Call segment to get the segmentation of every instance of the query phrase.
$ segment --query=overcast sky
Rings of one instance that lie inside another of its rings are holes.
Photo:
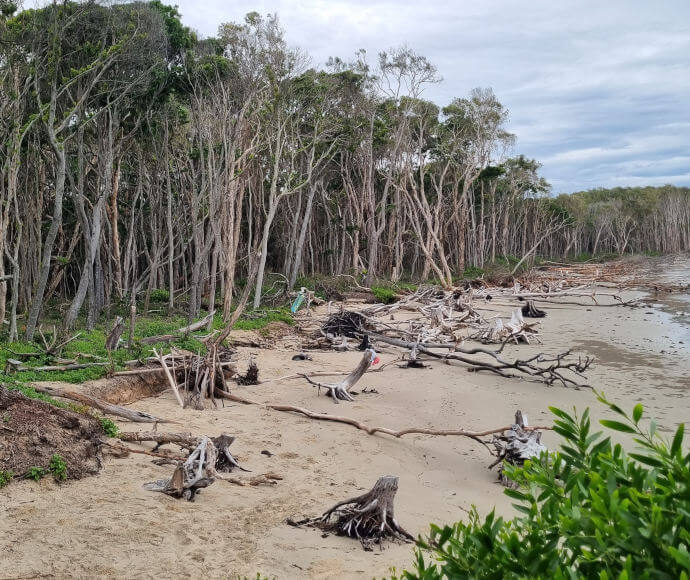
[[[406,44],[435,63],[444,80],[424,95],[442,106],[456,96],[466,96],[473,87],[491,87],[510,112],[509,129],[518,136],[514,154],[524,154],[543,163],[542,172],[557,193],[600,187],[655,184],[690,185],[690,0],[494,0],[224,0],[172,0],[179,3],[184,22],[205,36],[214,35],[220,22],[240,21],[246,12],[278,13],[290,43],[308,51],[315,66],[321,66],[330,55],[349,59],[358,48],[366,48],[373,62],[378,51]]]

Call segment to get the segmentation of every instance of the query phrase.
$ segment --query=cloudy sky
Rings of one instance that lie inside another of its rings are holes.
[[[438,67],[444,82],[429,89],[425,96],[442,105],[457,96],[465,96],[474,87],[491,87],[510,112],[510,130],[517,135],[516,152],[542,161],[542,171],[557,193],[598,187],[656,184],[690,185],[690,0],[487,0],[483,2],[463,0],[177,0],[184,22],[205,36],[215,35],[219,22],[240,21],[246,12],[278,13],[290,43],[308,51],[315,66],[322,65],[329,56],[351,57],[358,48],[365,48],[373,61],[379,50],[406,44],[428,58]]]

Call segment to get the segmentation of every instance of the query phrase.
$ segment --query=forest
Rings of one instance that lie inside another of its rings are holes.
[[[302,276],[347,276],[370,287],[376,280],[433,280],[447,289],[462,275],[502,261],[511,273],[539,258],[564,260],[606,253],[673,252],[690,249],[690,189],[674,187],[599,189],[556,197],[540,172],[540,162],[516,153],[516,139],[508,130],[509,112],[490,89],[475,88],[442,107],[423,98],[424,90],[442,80],[434,65],[408,47],[386,50],[372,58],[361,50],[350,60],[333,56],[323,70],[311,67],[308,55],[287,42],[277,16],[249,13],[242,22],[221,23],[216,37],[201,39],[182,23],[177,9],[156,1],[106,5],[68,2],[19,11],[14,3],[1,0],[0,17],[0,319],[10,339],[32,340],[46,305],[59,304],[65,331],[83,317],[91,329],[110,305],[143,302],[147,309],[153,294],[192,319],[215,309],[228,321],[239,291],[250,284],[254,307],[259,306],[270,281],[292,289]]]

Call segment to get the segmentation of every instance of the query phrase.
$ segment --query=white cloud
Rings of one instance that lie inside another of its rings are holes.
[[[278,13],[291,43],[305,49],[318,67],[330,56],[351,57],[358,48],[365,48],[373,59],[379,50],[406,43],[437,65],[445,82],[428,90],[425,95],[443,105],[453,97],[466,95],[474,86],[490,86],[511,112],[511,130],[518,135],[516,151],[543,161],[543,173],[559,192],[647,179],[647,183],[690,183],[687,169],[668,172],[663,167],[669,159],[682,164],[690,145],[690,3],[685,0],[650,2],[643,0],[562,0],[558,2],[543,0],[496,0],[489,2],[471,2],[467,0],[309,0],[209,0],[205,1],[177,0],[185,22],[205,35],[214,35],[220,23],[241,20],[247,11]],[[646,167],[646,175],[635,174],[637,167]]]

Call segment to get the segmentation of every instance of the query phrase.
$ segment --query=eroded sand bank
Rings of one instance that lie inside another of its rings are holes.
[[[470,439],[414,435],[395,440],[385,436],[371,436],[346,425],[313,421],[304,417],[236,404],[203,411],[181,410],[171,393],[136,402],[136,408],[182,422],[175,429],[214,436],[223,431],[238,437],[232,448],[243,465],[257,473],[275,471],[285,478],[275,487],[240,487],[217,481],[192,504],[142,489],[142,483],[168,476],[171,468],[152,465],[149,457],[134,454],[124,459],[108,459],[98,476],[59,486],[51,482],[16,482],[0,491],[0,578],[57,577],[210,577],[255,576],[257,572],[280,578],[381,577],[392,565],[402,569],[412,563],[412,546],[391,544],[383,551],[364,552],[356,541],[331,536],[324,539],[316,530],[292,528],[283,523],[288,516],[315,515],[339,500],[362,493],[381,475],[394,474],[401,478],[396,504],[398,521],[413,534],[426,532],[429,522],[448,523],[463,518],[472,503],[485,513],[495,505],[499,513],[510,516],[513,509],[487,466],[492,460],[485,448]],[[588,373],[588,380],[627,410],[640,401],[664,430],[670,431],[677,423],[690,420],[690,304],[685,296],[673,295],[656,301],[658,306],[631,309],[546,305],[548,316],[541,322],[542,351],[554,352],[572,349],[597,356],[597,364]],[[367,374],[359,385],[375,388],[379,393],[359,395],[355,402],[337,405],[300,380],[241,388],[242,393],[255,400],[295,404],[318,411],[348,415],[368,423],[394,428],[419,427],[484,429],[508,424],[517,408],[527,411],[532,425],[550,421],[548,406],[591,408],[595,420],[604,416],[591,391],[568,389],[468,372],[433,361],[428,370],[402,370],[393,365],[381,373]],[[312,361],[292,362],[294,351],[241,348],[240,369],[254,353],[264,379],[300,371],[353,368],[361,354],[314,352]],[[677,281],[690,278],[687,259],[672,263],[668,275]],[[511,347],[511,354],[534,352],[537,346]],[[397,356],[393,350],[380,354],[383,364]],[[543,434],[548,447],[557,443],[555,434]]]

